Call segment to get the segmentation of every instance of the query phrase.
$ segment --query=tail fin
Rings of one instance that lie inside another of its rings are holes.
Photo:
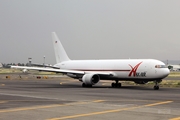
[[[52,37],[55,54],[57,64],[58,63],[65,61],[69,61],[70,60],[66,53],[66,52],[63,47],[55,32],[52,32]]]

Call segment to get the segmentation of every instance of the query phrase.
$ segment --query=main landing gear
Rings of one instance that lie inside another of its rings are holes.
[[[159,83],[163,80],[158,80],[154,81],[155,83],[154,90],[159,90]]]
[[[87,85],[84,83],[82,83],[82,87],[86,87],[91,88],[93,86],[91,85]]]
[[[120,84],[117,80],[114,84],[114,82],[111,84],[112,88],[120,88],[121,86],[121,82]]]

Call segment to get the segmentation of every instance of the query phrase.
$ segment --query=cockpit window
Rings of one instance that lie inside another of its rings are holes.
[[[167,66],[165,65],[156,65],[155,68],[167,68]]]

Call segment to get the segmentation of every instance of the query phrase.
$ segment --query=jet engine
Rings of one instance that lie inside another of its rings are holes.
[[[27,69],[23,69],[22,72],[24,73],[28,73],[28,70]]]
[[[149,81],[133,81],[137,84],[145,84]]]
[[[99,82],[100,78],[99,75],[95,74],[85,74],[82,78],[83,84],[87,85],[85,86],[90,86],[94,85]]]

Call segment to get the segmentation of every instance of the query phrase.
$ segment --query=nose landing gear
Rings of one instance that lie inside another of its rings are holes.
[[[154,90],[159,90],[159,83],[163,80],[158,80],[154,81],[155,83]]]
[[[155,85],[154,88],[154,90],[159,90],[159,86],[157,85]]]

